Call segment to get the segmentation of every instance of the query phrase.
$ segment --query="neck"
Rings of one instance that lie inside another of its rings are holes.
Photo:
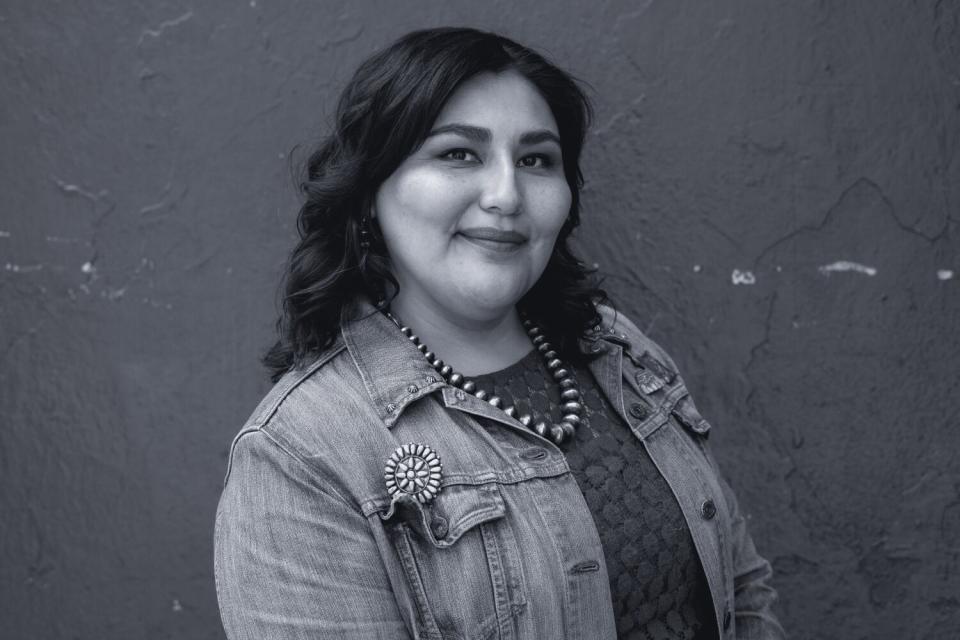
[[[392,313],[405,325],[410,327],[431,350],[457,371],[468,376],[479,375],[502,369],[514,363],[528,353],[532,347],[530,340],[523,328],[518,312],[514,306],[495,312],[491,312],[478,316],[447,309],[433,301],[420,300],[411,295],[398,295],[391,303]]]

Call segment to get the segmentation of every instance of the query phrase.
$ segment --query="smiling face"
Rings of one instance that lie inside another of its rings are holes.
[[[374,214],[381,228],[404,305],[431,305],[436,311],[453,318],[491,320],[505,315],[536,282],[543,272],[571,206],[571,192],[564,173],[557,126],[549,106],[533,84],[516,71],[482,73],[463,83],[445,105],[423,144],[407,158],[381,186],[375,197]]]

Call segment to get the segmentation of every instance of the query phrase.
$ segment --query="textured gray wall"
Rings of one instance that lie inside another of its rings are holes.
[[[211,528],[229,440],[269,386],[256,358],[271,341],[276,282],[293,238],[296,199],[286,169],[292,147],[313,142],[324,130],[336,94],[360,59],[408,29],[447,23],[497,29],[542,49],[592,84],[599,113],[583,162],[587,178],[582,250],[602,270],[615,299],[675,355],[715,429],[715,449],[749,514],[757,544],[776,566],[782,617],[795,638],[949,638],[960,628],[960,478],[958,463],[960,319],[960,2],[688,1],[371,3],[270,1],[65,3],[6,0],[0,10],[0,422],[0,613],[4,638],[221,638],[212,577]]]

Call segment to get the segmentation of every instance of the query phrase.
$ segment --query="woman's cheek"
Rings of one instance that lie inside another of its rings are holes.
[[[406,178],[398,194],[398,202],[405,212],[417,215],[425,224],[433,226],[433,231],[447,231],[451,223],[455,223],[463,209],[459,201],[467,199],[467,186],[463,180],[436,169],[424,168],[410,173]]]
[[[555,237],[559,232],[569,214],[572,199],[569,187],[564,179],[560,184],[545,185],[535,197],[539,203],[542,211],[542,223],[546,235]]]

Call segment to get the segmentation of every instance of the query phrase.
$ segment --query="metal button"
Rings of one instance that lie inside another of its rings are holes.
[[[431,523],[431,529],[434,535],[438,540],[446,537],[448,533],[448,524],[446,519],[441,516],[435,516]]]
[[[716,514],[716,507],[714,501],[711,499],[707,499],[702,503],[701,508],[701,514],[704,519],[709,520],[713,519]]]
[[[544,449],[540,448],[529,448],[522,451],[519,455],[522,459],[527,460],[539,460],[545,458],[548,454]]]
[[[412,394],[413,393],[417,392],[419,388],[416,384],[411,384],[407,386],[407,391]]]
[[[640,403],[633,403],[631,406],[629,411],[632,416],[637,419],[642,419],[646,418],[649,414],[648,408],[644,405]]]
[[[390,403],[386,405],[386,410],[388,413],[392,413],[396,410],[397,406],[395,403]]]
[[[732,618],[730,610],[726,610],[724,614],[723,621],[723,626],[724,630],[728,630],[730,626]]]

